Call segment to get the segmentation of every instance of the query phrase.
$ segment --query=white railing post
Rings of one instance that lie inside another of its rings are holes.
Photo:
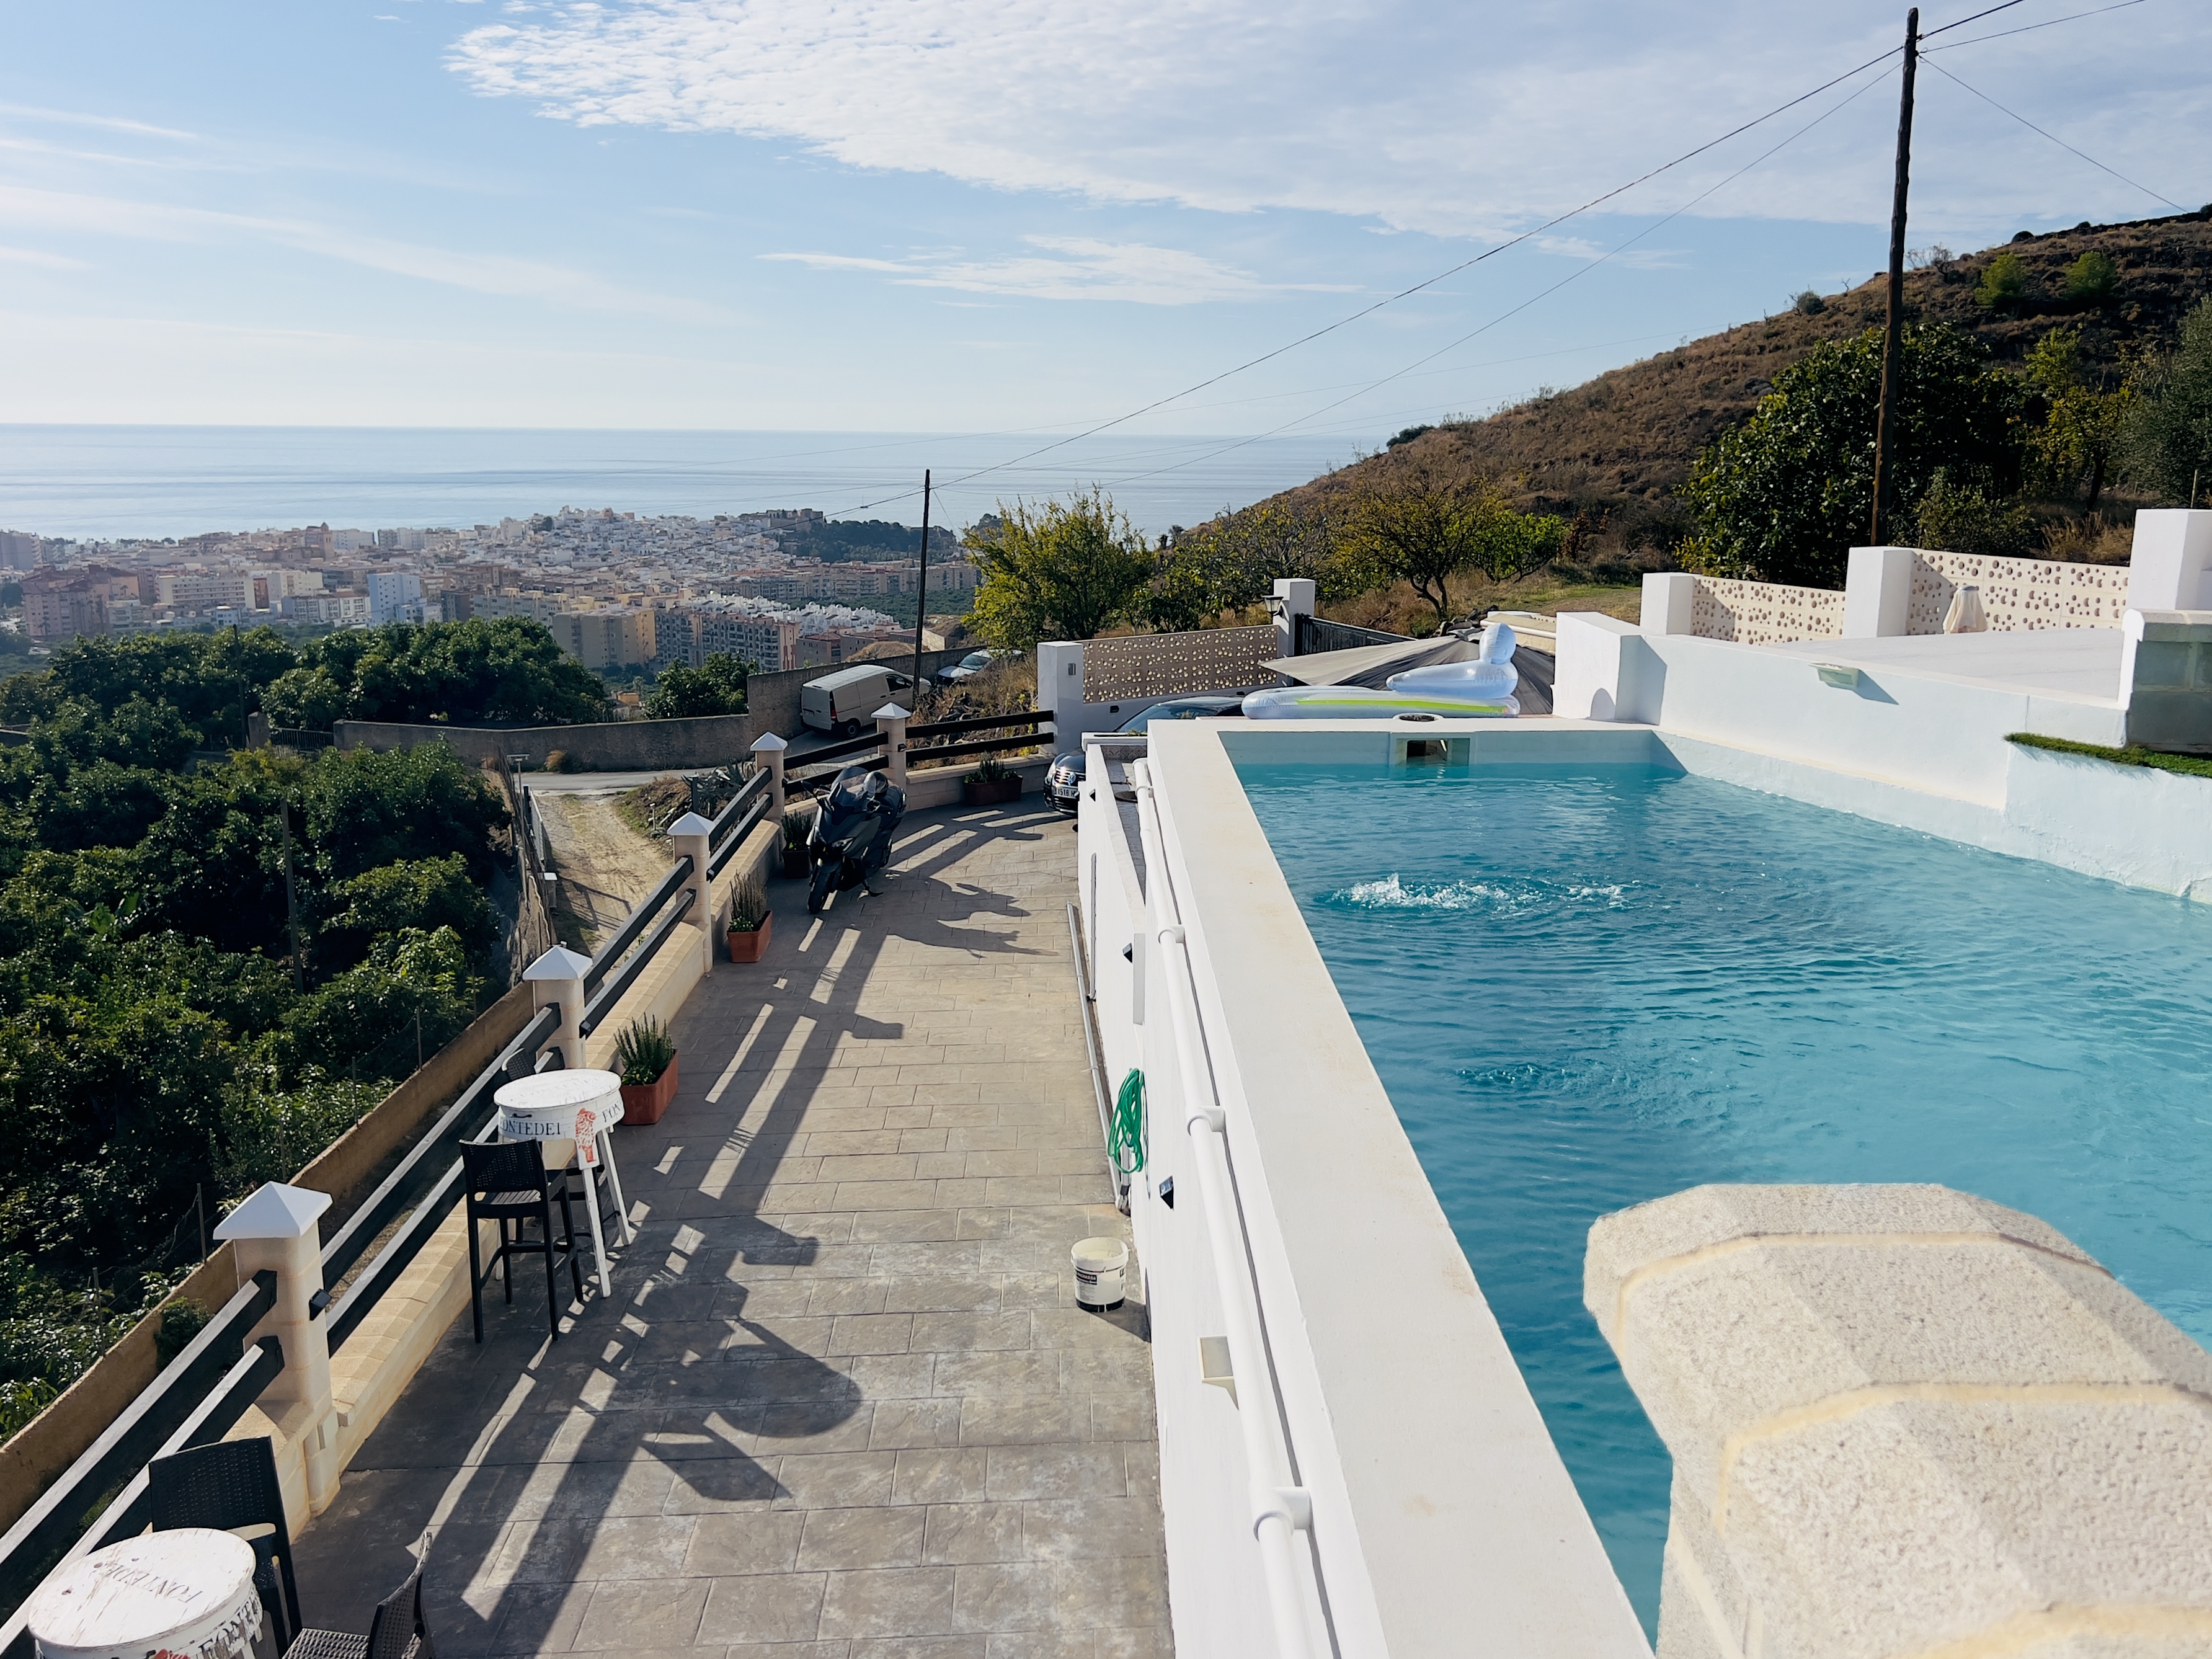
[[[687,884],[694,896],[693,915],[702,933],[702,974],[712,972],[714,963],[714,898],[708,868],[712,822],[696,812],[686,812],[670,824],[665,833],[669,844],[679,857],[689,856],[693,866]]]
[[[1269,607],[1278,635],[1276,656],[1285,657],[1297,654],[1297,618],[1314,615],[1317,597],[1317,584],[1311,579],[1290,578],[1275,580]]]
[[[1696,577],[1690,573],[1646,573],[1643,578],[1639,629],[1644,634],[1656,635],[1693,634],[1693,611]]]
[[[1917,555],[1913,549],[1886,546],[1850,549],[1848,556],[1843,638],[1902,637],[1907,631],[1910,599]]]
[[[272,1182],[265,1183],[215,1227],[215,1237],[232,1243],[241,1283],[264,1270],[274,1271],[277,1281],[275,1307],[244,1339],[248,1346],[273,1333],[281,1344],[284,1366],[261,1397],[285,1437],[287,1454],[298,1454],[309,1515],[321,1514],[337,1494],[339,1468],[327,1335],[313,1298],[324,1289],[319,1218],[332,1202],[328,1194]]]
[[[1259,1547],[1273,1623],[1285,1659],[1310,1659],[1316,1653],[1297,1570],[1296,1533],[1312,1528],[1311,1495],[1291,1483],[1287,1435],[1276,1411],[1276,1390],[1226,1153],[1226,1116],[1218,1101],[1200,1030],[1195,985],[1177,902],[1174,898],[1149,760],[1128,768],[1139,803],[1139,829],[1146,855],[1148,921],[1159,945],[1162,989],[1170,1011],[1186,1132],[1191,1140],[1233,1376],[1249,1381],[1237,1389],[1237,1415],[1245,1457],[1253,1534]]]
[[[550,1001],[560,1009],[561,1025],[557,1037],[566,1069],[580,1069],[586,1065],[584,1037],[580,1027],[586,1003],[582,977],[590,965],[589,958],[556,945],[539,957],[522,974],[524,981],[535,986],[536,1006],[542,1007]]]
[[[750,750],[769,772],[769,817],[780,826],[786,809],[785,778],[787,741],[773,732],[763,734],[751,744]]]
[[[908,710],[893,702],[887,704],[875,712],[873,717],[878,731],[884,741],[888,762],[887,775],[893,784],[903,790],[907,784],[907,726],[911,716]]]

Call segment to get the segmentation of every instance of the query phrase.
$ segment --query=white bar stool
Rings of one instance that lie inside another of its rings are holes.
[[[584,1173],[587,1214],[597,1260],[602,1295],[611,1297],[611,1281],[593,1174],[603,1160],[626,1245],[634,1240],[609,1132],[623,1116],[619,1075],[611,1072],[581,1069],[550,1071],[509,1082],[495,1091],[499,1133],[504,1140],[540,1140],[547,1169],[564,1171],[572,1154]]]

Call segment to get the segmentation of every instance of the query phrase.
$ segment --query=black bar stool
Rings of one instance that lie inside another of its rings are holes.
[[[463,1146],[471,1281],[471,1299],[476,1340],[483,1342],[481,1288],[494,1267],[501,1272],[507,1303],[513,1304],[511,1257],[515,1255],[541,1255],[545,1258],[549,1326],[556,1340],[561,1310],[557,1298],[556,1258],[565,1258],[577,1302],[583,1296],[568,1185],[565,1172],[546,1170],[540,1146],[536,1141],[503,1144],[465,1143]],[[486,1218],[498,1221],[501,1242],[489,1266],[482,1265],[477,1222]],[[558,1201],[562,1225],[557,1241],[553,1230],[553,1206]],[[537,1220],[540,1236],[533,1242],[524,1231],[527,1222]]]

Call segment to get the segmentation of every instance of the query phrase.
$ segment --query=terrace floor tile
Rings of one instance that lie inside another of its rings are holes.
[[[770,887],[781,922],[763,971],[717,965],[672,1023],[684,1060],[680,1092],[660,1124],[619,1130],[616,1144],[639,1238],[617,1258],[612,1305],[591,1294],[548,1344],[542,1300],[487,1301],[483,1347],[459,1318],[345,1474],[337,1500],[297,1541],[301,1590],[311,1623],[360,1632],[428,1535],[428,1619],[445,1658],[594,1652],[766,1659],[1164,1659],[1170,1654],[1146,1315],[1139,1299],[1102,1318],[1070,1304],[1067,1245],[1090,1235],[1128,1236],[1110,1203],[1067,946],[1073,834],[1054,814],[1021,808],[1000,816],[915,814],[884,894],[808,918],[797,883]]]

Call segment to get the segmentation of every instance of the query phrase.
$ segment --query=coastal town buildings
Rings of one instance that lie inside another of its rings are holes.
[[[908,549],[920,535],[871,525],[875,541],[841,539],[842,527],[811,508],[703,519],[563,508],[560,513],[458,528],[311,526],[118,542],[52,538],[25,531],[0,532],[0,567],[21,574],[24,635],[49,648],[76,636],[270,622],[314,629],[524,616],[544,623],[568,653],[598,671],[660,670],[728,653],[766,670],[845,662],[880,644],[911,640],[913,611],[962,611],[975,586],[975,568],[945,530],[935,532],[927,573]]]

